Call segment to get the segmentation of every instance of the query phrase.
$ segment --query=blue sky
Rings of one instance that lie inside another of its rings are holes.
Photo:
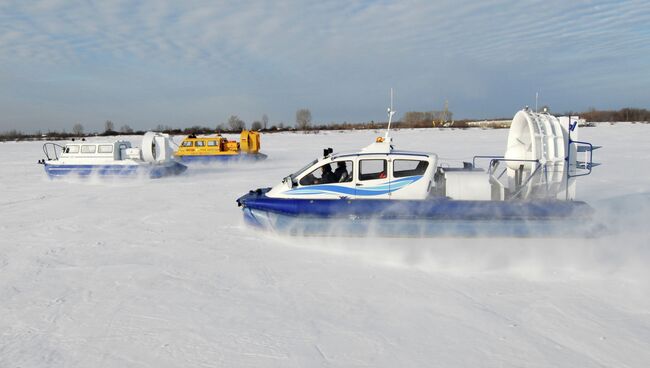
[[[70,130],[75,123],[82,123],[87,131],[101,130],[105,120],[143,130],[162,124],[181,128],[197,124],[215,126],[235,113],[249,123],[266,113],[272,123],[294,123],[296,109],[309,107],[315,122],[384,120],[390,87],[394,88],[398,118],[404,111],[441,109],[446,99],[456,118],[511,117],[521,106],[534,104],[536,90],[540,92],[540,104],[549,104],[554,112],[591,108],[650,107],[650,2],[646,1],[397,1],[73,1],[44,0],[40,1],[0,1],[0,131]]]

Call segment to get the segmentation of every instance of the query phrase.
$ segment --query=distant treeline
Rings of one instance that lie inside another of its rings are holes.
[[[650,111],[646,109],[634,108],[625,108],[618,110],[598,110],[591,108],[587,112],[579,113],[580,117],[592,122],[650,122]]]
[[[381,129],[386,128],[387,122],[377,122],[373,121],[358,123],[335,123],[311,124],[311,114],[308,109],[299,109],[296,115],[296,126],[290,126],[283,123],[268,126],[268,118],[265,114],[261,121],[253,121],[250,129],[268,133],[291,131],[317,132],[323,130],[348,130]],[[105,131],[98,133],[86,133],[80,123],[74,124],[72,132],[66,132],[50,131],[46,133],[38,132],[28,134],[15,130],[0,133],[0,141],[35,140],[64,140],[76,137],[103,136],[136,135],[142,135],[146,132],[141,130],[135,131],[127,125],[122,126],[118,132],[111,121],[105,121]],[[430,111],[428,112],[406,112],[400,121],[393,122],[395,128],[429,128],[433,127],[446,128],[467,128],[472,127],[468,123],[477,120],[451,120],[452,113],[448,111]],[[590,122],[650,122],[650,111],[646,109],[634,108],[625,108],[618,110],[598,110],[592,108],[585,112],[580,113],[572,112],[565,112],[564,115],[578,115]],[[182,129],[159,125],[153,130],[174,135],[205,134],[225,133],[238,134],[242,129],[246,129],[246,123],[233,114],[229,119],[227,124],[220,124],[215,128],[197,125]]]
[[[286,132],[300,131],[311,132],[338,130],[363,130],[386,129],[388,121],[380,122],[371,121],[369,122],[351,123],[347,122],[339,123],[334,122],[318,124],[310,124],[301,129],[294,126],[286,126],[282,123],[278,125],[272,125],[268,128],[258,128],[254,127],[251,129],[265,133]],[[176,135],[189,134],[237,134],[241,132],[241,129],[226,128],[220,125],[215,129],[203,126],[194,126],[189,128],[181,129],[166,127],[155,129],[164,133]],[[392,121],[392,128],[397,129],[443,127],[441,123],[429,120],[402,121]],[[466,124],[472,120],[461,120],[447,123],[444,127],[461,128],[471,127]]]
[[[95,136],[106,136],[129,135],[144,135],[146,131],[133,131],[129,133],[125,133],[112,131],[107,131],[100,133],[91,133],[87,134],[83,133],[79,134],[64,131],[60,132],[56,131],[52,131],[45,133],[39,132],[28,134],[15,130],[0,133],[0,141],[11,141],[34,140],[67,140],[71,138]]]

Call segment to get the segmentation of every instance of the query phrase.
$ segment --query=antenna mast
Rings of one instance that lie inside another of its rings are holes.
[[[390,91],[390,106],[387,111],[388,113],[389,120],[388,123],[388,127],[385,135],[385,139],[388,139],[389,137],[389,133],[393,115],[395,114],[395,111],[393,109],[393,88],[391,88]]]

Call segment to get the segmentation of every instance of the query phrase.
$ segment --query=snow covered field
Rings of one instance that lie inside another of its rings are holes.
[[[373,140],[377,132],[325,132],[318,134],[275,134],[262,136],[262,150],[270,159],[256,164],[193,166],[183,176],[151,180],[49,180],[37,160],[43,157],[40,142],[0,144],[0,367],[612,367],[650,367],[650,157],[648,124],[602,124],[581,130],[580,138],[605,147],[595,152],[595,161],[604,164],[578,183],[578,197],[594,205],[606,227],[602,237],[586,239],[358,239],[283,238],[246,228],[234,199],[253,188],[271,186],[332,146],[336,151],[361,148]],[[456,164],[477,154],[504,154],[507,130],[397,130],[392,134],[398,148],[437,152],[443,160]]]

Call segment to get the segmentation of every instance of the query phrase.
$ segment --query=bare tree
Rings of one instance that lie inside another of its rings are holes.
[[[311,113],[309,109],[304,108],[296,111],[296,124],[298,129],[300,130],[304,130],[308,129],[312,119],[312,117]]]
[[[72,133],[76,136],[80,136],[83,135],[84,129],[83,125],[79,123],[75,123],[72,129]]]
[[[111,120],[107,120],[104,125],[105,125],[105,132],[110,132],[114,131],[114,124]]]
[[[245,130],[246,126],[245,122],[235,115],[232,115],[228,120],[228,124],[231,130],[234,131],[240,131]]]
[[[262,119],[263,129],[266,130],[268,125],[269,119],[267,115],[268,114],[263,114]]]
[[[431,111],[410,111],[405,113],[401,120],[402,124],[402,127],[409,127],[407,128],[416,127],[445,126],[446,123],[452,120],[453,112],[446,110],[435,110]]]
[[[161,132],[167,132],[172,130],[173,129],[172,127],[168,125],[158,124],[154,131]]]
[[[258,131],[262,129],[262,123],[259,121],[254,121],[251,126],[251,130],[255,130]]]
[[[128,134],[133,133],[133,129],[128,125],[124,125],[120,128],[120,132]]]
[[[410,111],[405,113],[401,120],[403,122],[403,126],[406,127],[412,127],[416,124],[426,120],[430,120],[425,116],[425,113],[421,112],[414,111]]]

